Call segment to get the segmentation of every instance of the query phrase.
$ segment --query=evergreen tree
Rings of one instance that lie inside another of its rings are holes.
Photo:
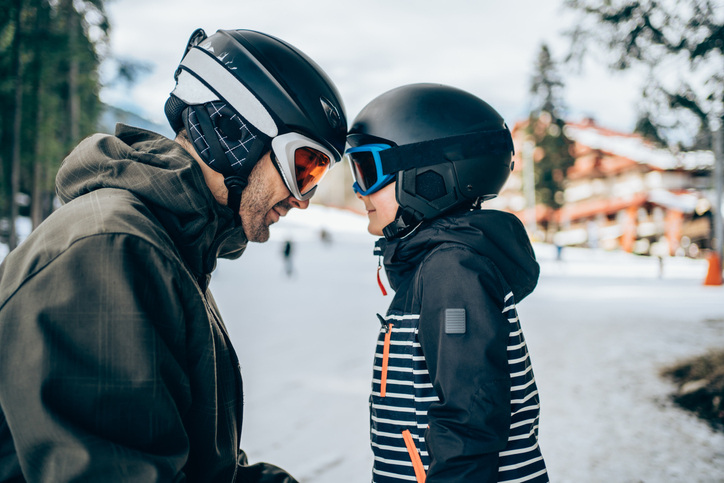
[[[547,45],[543,44],[540,48],[530,86],[533,106],[529,118],[527,133],[536,145],[534,149],[536,201],[554,209],[560,208],[564,203],[563,195],[566,172],[573,164],[574,160],[571,153],[572,142],[565,134],[565,122],[562,118],[562,91],[565,85],[558,72],[558,68]]]
[[[653,120],[651,114],[648,112],[644,112],[639,114],[636,124],[634,128],[634,133],[638,134],[658,147],[663,147],[666,145],[666,141],[660,132],[659,128]]]
[[[100,50],[107,40],[108,23],[101,0],[74,1],[68,0],[0,0],[0,157],[3,173],[0,189],[0,219],[13,220],[19,214],[32,215],[34,227],[50,212],[55,173],[64,156],[81,138],[94,131],[100,110],[98,69],[101,61]],[[32,208],[17,205],[21,195],[32,200]],[[11,229],[9,244],[12,249],[17,241]]]
[[[570,33],[571,43],[570,58],[579,60],[590,53],[592,45],[610,56],[607,60],[613,70],[625,70],[639,65],[650,72],[644,91],[645,115],[661,136],[673,141],[682,141],[682,131],[686,131],[688,147],[696,148],[711,147],[711,126],[724,115],[724,25],[721,5],[709,0],[610,0],[603,2],[596,0],[566,0],[564,5],[581,14]]]

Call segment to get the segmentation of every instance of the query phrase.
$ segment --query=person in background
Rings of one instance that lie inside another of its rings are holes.
[[[265,463],[250,465],[240,446],[243,397],[239,362],[208,286],[218,258],[237,259],[249,242],[266,242],[270,226],[294,208],[305,209],[323,175],[342,157],[347,129],[344,108],[336,87],[320,67],[298,49],[275,37],[250,30],[220,30],[209,37],[200,28],[191,36],[175,75],[176,85],[164,107],[176,140],[133,127],[118,124],[115,135],[96,134],[82,141],[65,160],[56,178],[57,195],[65,203],[0,264],[0,482],[38,481],[233,482],[287,483],[297,481],[279,468]]]
[[[393,89],[372,100],[353,121],[347,139],[347,152],[355,180],[354,190],[365,205],[369,219],[368,232],[384,237],[376,243],[376,254],[383,256],[386,275],[395,293],[385,317],[378,315],[381,327],[375,356],[370,404],[371,445],[374,453],[373,482],[548,482],[546,466],[538,445],[539,397],[516,306],[537,284],[540,269],[522,223],[513,214],[481,209],[481,204],[497,195],[512,170],[513,141],[504,120],[489,104],[465,91],[438,84],[412,84]]]
[[[284,244],[282,252],[283,258],[284,263],[285,273],[287,277],[291,277],[294,271],[293,266],[293,244],[292,240],[286,240]]]

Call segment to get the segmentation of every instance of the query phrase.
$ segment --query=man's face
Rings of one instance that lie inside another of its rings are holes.
[[[269,226],[277,221],[293,208],[306,209],[310,201],[299,201],[291,195],[274,165],[269,152],[267,152],[255,166],[249,176],[248,183],[242,193],[239,214],[242,222],[242,226],[248,240],[254,242],[266,242],[269,238]]]

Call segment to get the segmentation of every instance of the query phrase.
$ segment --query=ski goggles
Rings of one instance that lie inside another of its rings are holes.
[[[361,146],[347,149],[345,155],[349,161],[353,176],[355,181],[353,187],[354,191],[363,196],[371,195],[385,186],[395,179],[396,174],[383,174],[382,166],[379,152],[391,148],[391,146],[384,144],[368,144]]]
[[[273,160],[285,184],[294,198],[301,201],[311,199],[320,181],[336,161],[335,157],[327,148],[305,136],[295,132],[291,132],[274,137],[271,143]]]

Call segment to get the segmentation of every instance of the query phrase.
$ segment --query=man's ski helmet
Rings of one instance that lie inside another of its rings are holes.
[[[176,134],[185,128],[199,156],[214,170],[224,175],[229,194],[229,207],[238,215],[240,197],[253,167],[266,152],[271,150],[275,164],[292,195],[301,200],[310,199],[323,174],[340,159],[344,149],[347,121],[341,97],[333,83],[318,65],[298,49],[275,37],[251,30],[220,30],[208,37],[201,28],[192,34],[175,75],[176,85],[165,105],[165,113]]]
[[[365,189],[370,192],[393,180],[397,180],[396,199],[400,206],[396,220],[383,230],[387,239],[406,235],[423,220],[433,218],[455,209],[471,208],[497,195],[512,171],[513,142],[508,128],[500,114],[487,103],[466,91],[440,84],[412,84],[393,89],[379,96],[366,105],[354,120],[347,137],[347,155],[350,160],[356,180],[355,189],[364,194]],[[376,178],[379,184],[372,186]]]

